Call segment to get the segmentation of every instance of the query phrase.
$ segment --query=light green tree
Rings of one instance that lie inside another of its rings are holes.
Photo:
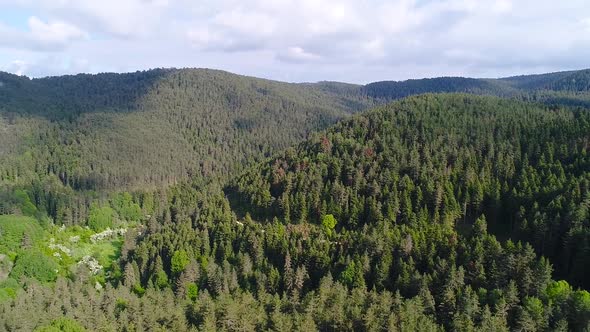
[[[334,229],[337,223],[337,221],[333,215],[331,214],[326,214],[322,219],[322,227],[325,233],[330,237],[332,236],[333,232]]]
[[[96,204],[91,207],[90,214],[88,220],[88,226],[92,229],[96,231],[101,231],[107,228],[113,227],[114,210],[108,206],[100,207]]]
[[[174,275],[177,275],[181,273],[186,267],[189,263],[189,258],[185,250],[179,250],[175,251],[172,257],[171,262],[171,270]]]

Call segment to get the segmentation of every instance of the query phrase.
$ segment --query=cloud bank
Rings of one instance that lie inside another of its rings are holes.
[[[546,0],[339,0],[321,0],[220,0],[216,1],[166,0],[0,0],[0,69],[28,75],[39,76],[81,72],[128,71],[158,67],[213,67],[244,74],[290,81],[336,80],[360,83],[379,80],[450,75],[489,77],[589,67],[587,60],[590,54],[590,5],[587,1],[577,0],[558,2]],[[1,16],[10,9],[27,14],[20,24],[14,24],[15,19]]]

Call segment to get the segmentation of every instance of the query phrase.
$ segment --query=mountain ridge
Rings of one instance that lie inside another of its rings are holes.
[[[447,77],[401,81],[384,81],[361,85],[336,82],[288,83],[234,74],[222,70],[167,68],[121,74],[116,73],[82,74],[32,79],[0,72],[0,140],[5,143],[0,148],[0,189],[10,192],[16,187],[56,188],[54,184],[66,191],[91,191],[100,194],[128,190],[153,190],[159,187],[168,187],[184,181],[201,181],[206,178],[224,178],[248,164],[306,139],[310,133],[323,129],[355,113],[411,95],[427,93],[456,92],[498,96],[555,105],[590,106],[590,91],[577,89],[584,86],[588,70],[500,79],[482,79]],[[537,87],[546,85],[565,90],[527,89],[515,87],[505,80],[518,81],[527,86],[532,79]],[[43,202],[49,194],[44,188],[36,201]],[[50,214],[59,221],[60,209],[53,207]],[[574,86],[570,84],[572,77],[578,77]]]

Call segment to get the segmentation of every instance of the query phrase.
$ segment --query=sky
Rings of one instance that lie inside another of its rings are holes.
[[[240,74],[292,82],[311,82],[325,80],[359,83],[376,81],[443,76],[494,77],[590,68],[590,0],[315,0],[0,0],[0,70],[35,77],[80,73],[123,72],[166,67],[216,68]]]

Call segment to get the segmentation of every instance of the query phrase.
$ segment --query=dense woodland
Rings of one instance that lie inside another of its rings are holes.
[[[581,331],[590,329],[590,285],[585,273],[590,247],[590,113],[585,108],[587,71],[487,80],[447,78],[360,86],[329,82],[310,84],[286,84],[206,70],[158,70],[124,75],[82,75],[34,80],[3,74],[0,78],[0,139],[5,142],[0,151],[0,263],[0,330],[15,331],[153,330],[310,331],[354,330],[431,331]],[[463,92],[498,95],[509,99],[461,94],[429,94],[411,97],[341,120],[374,105],[422,92]]]
[[[350,97],[305,85],[296,85],[249,78],[213,70],[155,70],[128,74],[80,75],[30,80],[12,75],[1,76],[0,99],[8,101],[0,104],[0,140],[4,143],[0,147],[0,183],[10,188],[17,186],[33,192],[35,204],[56,221],[72,224],[83,223],[91,201],[105,192],[153,190],[189,180],[200,181],[205,178],[225,177],[243,165],[302,141],[310,132],[325,128],[346,116],[372,105],[375,101],[360,96]],[[10,208],[0,206],[0,213]]]

